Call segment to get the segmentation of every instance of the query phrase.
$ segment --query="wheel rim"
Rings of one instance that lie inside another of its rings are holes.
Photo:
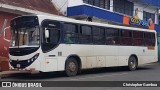
[[[76,64],[74,62],[70,62],[68,66],[68,70],[72,72],[76,71]]]
[[[135,60],[131,60],[130,64],[131,68],[135,68],[136,66],[136,61]]]

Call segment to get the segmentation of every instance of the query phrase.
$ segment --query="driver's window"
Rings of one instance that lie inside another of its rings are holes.
[[[55,28],[47,28],[47,29],[49,32],[49,38],[46,38],[44,42],[47,43],[53,44],[57,44],[59,40],[59,29]]]
[[[47,20],[45,21],[44,21],[42,25],[43,29],[43,38],[42,49],[44,52],[49,51],[53,49],[57,46],[60,39],[60,22],[48,20]],[[45,37],[45,32],[46,34],[45,30],[46,30],[50,33],[49,34],[48,36],[50,37]]]

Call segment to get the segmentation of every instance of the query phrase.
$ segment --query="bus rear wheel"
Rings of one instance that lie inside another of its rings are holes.
[[[128,64],[128,69],[131,71],[133,71],[137,69],[137,63],[138,65],[137,59],[133,56],[132,55],[129,59]]]
[[[74,58],[69,58],[66,62],[65,69],[66,75],[70,77],[73,76],[77,75],[78,71],[78,63],[76,59]]]

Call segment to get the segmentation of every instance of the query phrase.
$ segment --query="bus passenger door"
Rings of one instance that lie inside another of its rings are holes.
[[[49,71],[47,72],[52,71],[57,71],[57,65],[58,67],[57,62],[58,62],[56,56],[57,58],[57,54],[58,52],[56,51],[58,44],[59,46],[60,36],[60,30],[61,30],[60,26],[61,26],[60,22],[51,20],[44,20],[42,24],[43,35],[42,40],[43,38],[42,43],[42,51],[43,51],[45,55],[44,54],[45,58],[44,56],[45,60],[45,65],[43,66],[47,69],[45,70],[46,72]]]

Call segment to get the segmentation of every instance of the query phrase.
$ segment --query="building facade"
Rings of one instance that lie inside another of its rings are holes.
[[[67,0],[69,1],[68,5],[67,14],[69,17],[80,18],[93,17],[108,21],[110,24],[110,22],[117,23],[123,25],[132,26],[154,30],[160,31],[160,11],[159,9],[160,5],[160,1],[158,0]]]
[[[78,19],[82,19],[87,20],[88,17],[90,17],[95,21],[105,22],[113,24],[123,25],[131,27],[145,28],[151,30],[156,30],[158,34],[158,42],[160,43],[160,4],[160,0],[68,0],[68,6],[67,13],[68,17],[70,17]],[[160,44],[159,46],[159,62],[160,60]]]
[[[4,70],[8,70],[8,55],[10,43],[10,20],[14,18],[15,17],[23,15],[34,14],[51,15],[64,15],[60,12],[58,12],[58,11],[51,0],[0,0],[0,68],[2,68]]]

